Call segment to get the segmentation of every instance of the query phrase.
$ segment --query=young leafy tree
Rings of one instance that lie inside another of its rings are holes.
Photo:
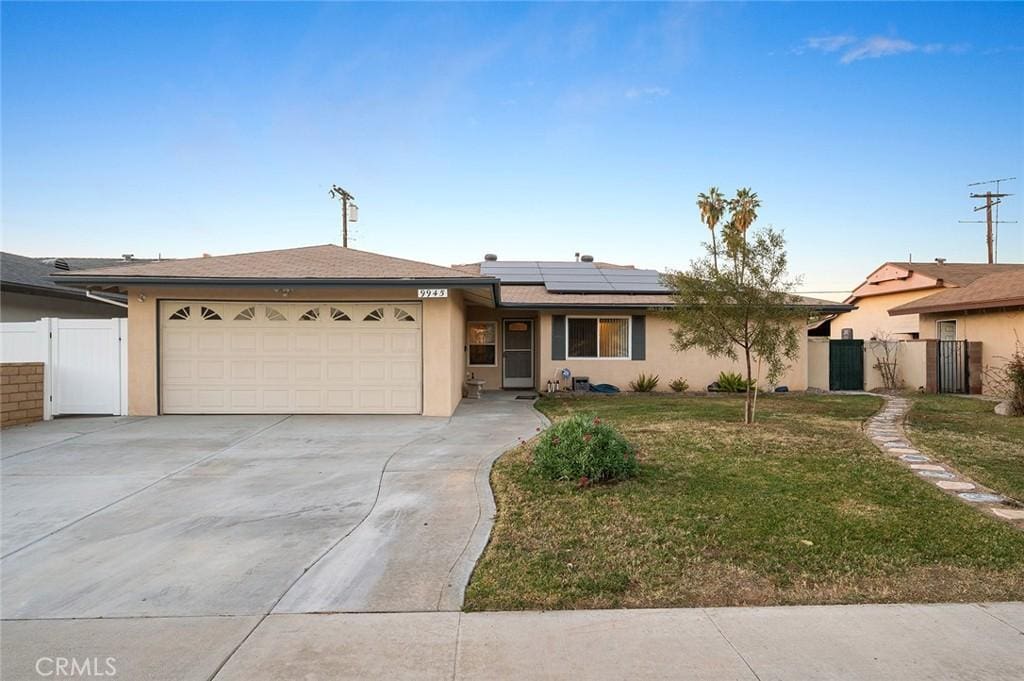
[[[708,255],[691,262],[688,272],[671,271],[663,277],[676,305],[666,313],[673,322],[674,348],[681,351],[698,346],[714,357],[743,358],[748,383],[744,413],[744,423],[753,423],[756,392],[754,364],[766,366],[768,382],[775,382],[799,353],[800,334],[798,322],[806,321],[807,313],[796,305],[798,299],[791,293],[800,280],[790,278],[783,235],[769,228],[748,232],[756,219],[760,202],[755,192],[742,188],[727,204],[729,215],[722,228],[722,239],[716,240],[712,228],[712,242],[703,244]],[[702,222],[708,224],[702,207]]]

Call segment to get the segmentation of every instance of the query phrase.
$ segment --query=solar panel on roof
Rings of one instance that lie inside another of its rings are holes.
[[[599,268],[590,262],[521,261],[486,261],[480,264],[481,275],[497,277],[504,284],[544,284],[547,291],[563,293],[576,292],[663,293],[669,290],[660,283],[659,273],[653,270]]]
[[[613,291],[606,282],[546,282],[545,287],[547,291],[564,293],[573,292],[608,292]]]

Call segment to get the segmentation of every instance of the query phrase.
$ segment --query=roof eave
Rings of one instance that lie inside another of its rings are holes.
[[[499,307],[510,308],[547,309],[668,309],[674,307],[675,303],[670,302],[662,303],[589,303],[555,302],[533,303],[523,302],[525,303],[501,303]],[[792,305],[791,308],[805,310],[809,312],[825,312],[829,313],[844,312],[856,309],[855,306],[840,304],[834,305]]]
[[[325,278],[203,277],[131,276],[71,275],[52,275],[53,279],[69,286],[133,286],[148,285],[171,286],[224,286],[259,287],[273,286],[306,287],[386,287],[438,286],[472,288],[495,286],[498,282],[495,278],[485,277],[340,278]]]
[[[1,282],[0,287],[4,292],[17,293],[28,295],[45,296],[77,300],[86,299],[87,297],[84,290],[80,290],[69,288],[64,288],[40,286],[10,282]]]
[[[1010,308],[1024,307],[1024,297],[993,301],[987,301],[972,303],[954,303],[924,306],[918,306],[905,308],[899,307],[888,310],[889,316],[897,316],[913,314],[922,314],[964,311],[989,310],[996,310]]]
[[[559,303],[500,303],[498,307],[506,308],[529,309],[642,309],[666,309],[672,307],[671,303],[662,304],[652,303],[606,303],[602,304],[594,303],[587,303],[583,304],[567,302],[561,302]]]

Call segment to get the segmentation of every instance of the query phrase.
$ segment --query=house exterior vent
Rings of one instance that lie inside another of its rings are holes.
[[[594,261],[594,257],[591,255],[582,255],[580,259],[583,263],[584,262],[590,263]]]
[[[485,254],[484,259],[486,261],[493,262],[498,260],[498,256],[497,255],[492,253],[487,253],[489,254]]]
[[[65,271],[70,271],[70,267],[67,261],[62,258],[58,258],[54,260],[53,265],[55,269]]]

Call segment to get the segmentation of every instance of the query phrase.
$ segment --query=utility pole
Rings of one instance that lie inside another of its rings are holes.
[[[329,196],[340,201],[342,214],[342,246],[348,249],[348,234],[349,210],[351,207],[352,213],[351,222],[358,222],[358,207],[354,202],[354,197],[344,189],[334,183],[329,191]]]
[[[995,180],[972,183],[967,186],[971,187],[989,184],[996,184],[996,191],[972,192],[969,196],[973,199],[985,199],[984,205],[974,207],[974,212],[986,210],[986,220],[958,221],[962,223],[986,223],[987,262],[992,265],[998,261],[998,224],[1013,224],[1017,221],[1000,221],[998,217],[998,206],[1002,204],[1001,200],[1014,194],[1004,193],[999,192],[1001,182],[1017,179],[1013,177]]]

